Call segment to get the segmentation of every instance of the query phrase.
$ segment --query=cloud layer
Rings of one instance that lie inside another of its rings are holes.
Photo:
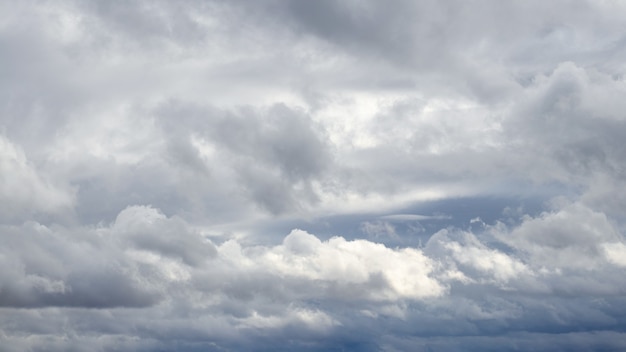
[[[621,275],[626,265],[626,151],[624,19],[626,7],[614,2],[516,2],[358,1],[265,1],[252,2],[82,1],[0,3],[0,102],[0,344],[8,351],[307,350],[420,351],[501,350],[625,350],[626,285]]]

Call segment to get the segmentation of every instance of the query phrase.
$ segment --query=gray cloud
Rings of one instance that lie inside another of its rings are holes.
[[[4,350],[126,350],[418,350],[624,350],[624,270],[626,254],[624,112],[624,5],[617,3],[586,2],[382,2],[270,1],[253,2],[63,1],[52,3],[0,1],[0,77],[0,332]]]
[[[301,202],[306,203],[315,202],[317,197],[310,183],[321,179],[332,164],[332,158],[321,127],[316,125],[305,113],[281,105],[277,105],[260,111],[252,108],[241,108],[234,112],[215,109],[210,107],[186,106],[182,103],[175,103],[162,108],[159,112],[164,134],[169,141],[167,146],[168,159],[176,163],[183,162],[187,166],[193,169],[207,172],[207,177],[211,177],[211,171],[217,168],[226,169],[238,179],[244,188],[244,196],[273,213],[280,213],[294,208],[298,209]],[[180,125],[181,114],[189,125]],[[201,158],[205,151],[205,161]],[[194,130],[187,130],[192,125]],[[194,137],[197,144],[193,145]]]
[[[573,204],[570,209],[527,219],[520,225],[509,229],[500,222],[481,235],[458,230],[444,230],[432,237],[422,249],[403,248],[393,249],[365,240],[348,241],[339,237],[325,241],[296,229],[277,246],[243,246],[233,239],[215,247],[205,240],[194,245],[205,250],[205,263],[190,263],[177,252],[177,243],[161,243],[159,247],[136,243],[134,238],[150,228],[157,242],[175,227],[184,235],[186,225],[179,219],[166,217],[150,207],[134,207],[124,210],[112,226],[84,230],[72,235],[62,228],[50,229],[40,225],[33,227],[48,236],[29,251],[34,257],[19,256],[25,271],[23,279],[4,281],[2,288],[6,319],[16,319],[20,324],[2,330],[9,340],[21,345],[17,333],[22,326],[32,326],[34,318],[15,307],[66,306],[107,308],[116,306],[145,307],[142,317],[121,309],[109,310],[106,317],[99,317],[99,311],[53,311],[44,314],[44,320],[69,319],[73,338],[58,345],[62,348],[90,339],[89,334],[99,334],[103,348],[121,347],[169,348],[171,339],[184,339],[183,347],[240,349],[260,338],[262,349],[287,336],[299,336],[293,346],[311,341],[315,349],[355,346],[362,348],[400,348],[410,342],[439,347],[445,336],[447,349],[471,335],[477,337],[470,343],[477,348],[495,343],[505,349],[514,341],[529,347],[541,349],[550,344],[569,346],[570,337],[580,339],[583,346],[616,346],[617,341],[598,339],[584,332],[597,331],[608,335],[620,332],[621,296],[626,289],[619,280],[624,264],[607,249],[624,252],[624,239],[609,236],[590,242],[584,233],[594,226],[580,205]],[[579,236],[576,264],[544,255],[553,246],[551,242],[528,247],[524,242],[510,244],[513,251],[498,249],[490,238],[514,239],[518,233],[547,234],[535,225],[552,226],[554,219],[582,224],[569,231],[570,236]],[[115,257],[120,269],[116,274],[99,265],[90,247],[107,238],[107,245],[98,247],[106,258]],[[45,331],[31,330],[38,337],[28,340],[35,346],[42,346],[44,336],[58,334],[57,327],[48,325]],[[602,270],[603,276],[589,277],[590,264]],[[387,321],[387,333],[382,334],[377,326],[379,319]],[[71,252],[78,235],[81,254]],[[55,248],[67,251],[59,256],[50,256]],[[141,328],[128,332],[124,329],[129,323]],[[15,229],[26,237],[32,228]],[[588,251],[586,242],[598,247],[598,251]],[[78,324],[83,318],[91,321],[87,326]],[[19,300],[10,295],[21,289]],[[569,218],[561,214],[578,211]],[[207,330],[196,324],[216,327]],[[357,333],[367,331],[368,339]]]

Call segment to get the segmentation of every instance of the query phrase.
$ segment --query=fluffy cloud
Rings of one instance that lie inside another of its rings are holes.
[[[114,1],[0,2],[0,43],[3,48],[0,87],[0,338],[7,351],[38,350],[524,350],[624,350],[624,269],[626,253],[624,110],[624,5],[612,2],[485,2],[343,1],[171,2],[138,0],[126,4]]]
[[[494,341],[493,332],[518,334],[531,329],[539,318],[547,328],[570,333],[581,339],[580,329],[611,329],[619,324],[619,298],[626,290],[619,278],[624,263],[620,256],[626,246],[624,237],[603,231],[600,239],[590,238],[589,227],[601,229],[606,220],[575,203],[565,210],[530,218],[509,229],[502,222],[477,235],[461,230],[443,230],[432,236],[423,248],[389,248],[379,243],[335,237],[324,241],[302,230],[294,230],[279,244],[271,246],[245,245],[231,238],[217,246],[178,217],[167,217],[152,207],[132,206],[122,211],[111,225],[76,229],[49,227],[35,223],[3,227],[3,267],[8,268],[2,278],[0,302],[7,315],[3,317],[3,335],[18,346],[42,347],[45,341],[54,341],[59,349],[95,338],[102,348],[168,348],[172,339],[188,336],[183,346],[242,348],[255,336],[273,339],[295,333],[301,343],[313,343],[314,348],[330,347],[323,340],[344,344],[339,336],[355,329],[366,329],[373,345],[381,347],[390,337],[396,349],[408,342],[380,334],[373,322],[384,317],[392,327],[409,335],[466,335],[469,330],[485,338],[471,342],[477,346]],[[62,341],[55,338],[62,330],[52,326],[40,331],[32,330],[29,340],[20,340],[20,330],[33,323],[36,318],[50,323],[58,319],[70,319],[71,338]],[[580,240],[562,241],[575,249],[576,261],[562,259],[571,252],[552,252],[560,226],[552,225],[559,220],[573,224],[566,234]],[[32,317],[21,307],[80,307],[77,311],[49,310]],[[108,309],[108,316],[100,318],[101,312],[83,308]],[[528,242],[539,233],[548,237],[541,241]],[[441,343],[436,339],[421,342],[433,347]],[[144,310],[141,316],[134,315],[128,308]],[[133,332],[125,331],[131,325],[143,327]],[[602,276],[590,276],[589,272],[602,272]],[[18,325],[5,325],[16,318]],[[91,323],[77,326],[84,318]],[[415,328],[400,328],[409,322]],[[494,340],[506,347],[508,341]],[[594,217],[599,224],[591,226]]]

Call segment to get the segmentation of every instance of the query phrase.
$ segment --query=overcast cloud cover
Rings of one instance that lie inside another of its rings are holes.
[[[257,350],[432,351],[626,351],[626,3],[617,1],[388,1],[272,0],[250,1],[90,1],[0,0],[0,351],[220,351]]]

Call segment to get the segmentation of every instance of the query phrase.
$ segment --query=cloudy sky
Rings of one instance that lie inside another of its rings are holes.
[[[0,343],[2,351],[328,351],[626,351],[626,23],[626,3],[606,0],[572,1],[374,1],[362,0],[158,1],[0,0]]]

